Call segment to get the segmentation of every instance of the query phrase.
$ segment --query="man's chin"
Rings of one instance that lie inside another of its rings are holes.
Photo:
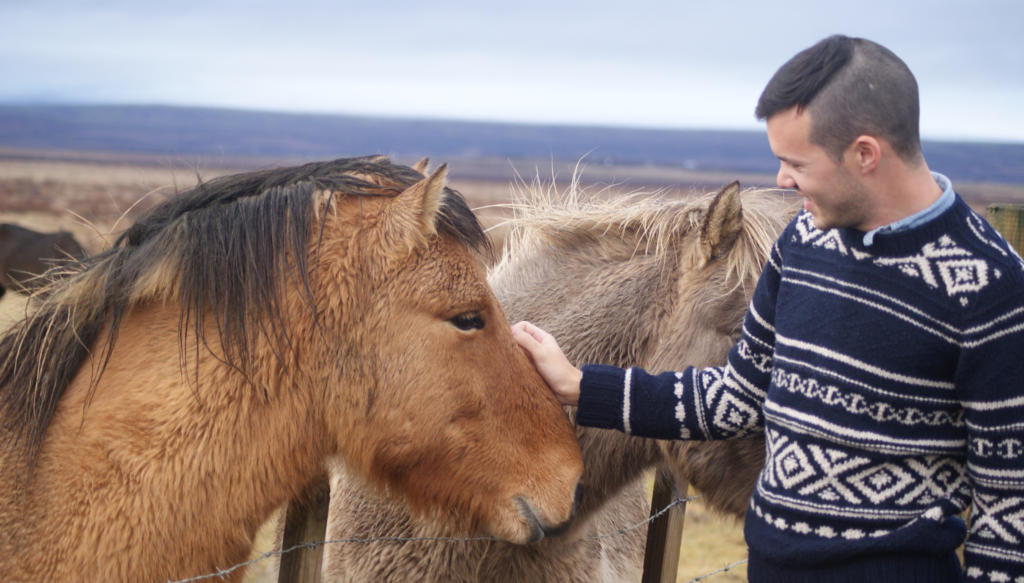
[[[820,231],[826,231],[837,227],[834,220],[822,215],[818,209],[811,210],[813,226]]]

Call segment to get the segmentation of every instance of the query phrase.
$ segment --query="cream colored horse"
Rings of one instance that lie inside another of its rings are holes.
[[[626,366],[635,364],[656,371],[720,364],[738,338],[744,312],[770,248],[796,209],[771,192],[741,191],[736,183],[716,194],[683,201],[651,200],[587,201],[573,195],[561,199],[535,195],[519,205],[503,260],[490,274],[491,283],[512,321],[527,319],[553,333],[574,363],[598,362]],[[524,547],[497,542],[380,542],[369,544],[332,544],[326,550],[325,581],[538,582],[640,581],[647,528],[603,538],[597,536],[643,521],[650,512],[642,477],[658,464],[670,464],[681,480],[695,486],[714,510],[742,518],[764,458],[763,438],[712,443],[658,442],[608,431],[576,427],[585,464],[587,487],[576,520],[563,536]],[[359,479],[340,468],[333,473],[328,538],[431,536],[437,529],[412,518],[401,506],[383,502],[364,490]]]

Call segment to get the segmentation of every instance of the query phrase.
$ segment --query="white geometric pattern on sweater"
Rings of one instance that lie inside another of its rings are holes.
[[[824,448],[811,444],[806,449],[773,429],[766,433],[768,456],[761,480],[773,487],[792,490],[799,486],[798,495],[806,497],[813,496],[830,503],[845,500],[848,504],[861,505],[867,501],[876,506],[884,504],[891,500],[898,506],[927,505],[956,493],[965,499],[970,493],[964,464],[948,457],[929,456],[872,464],[868,458],[850,455],[840,450]],[[960,500],[951,500],[959,505]]]
[[[705,391],[704,395],[705,401],[710,409],[710,407],[724,387],[724,380],[729,371],[715,367],[707,367],[701,371],[700,375],[701,381]]]
[[[773,381],[775,385],[792,393],[797,393],[833,406],[841,406],[851,414],[866,415],[879,422],[896,421],[904,425],[912,426],[922,424],[933,426],[950,425],[958,428],[964,425],[964,413],[962,409],[955,412],[940,409],[926,413],[915,407],[897,408],[884,401],[870,402],[859,393],[846,393],[836,386],[819,384],[816,378],[805,378],[797,373],[777,367],[772,372]]]
[[[799,234],[801,243],[808,243],[821,236],[823,232],[816,228],[813,223],[813,216],[808,212],[802,212],[798,218],[796,224],[797,233]]]
[[[849,478],[849,483],[853,485],[874,504],[881,504],[903,490],[914,482],[914,477],[895,464],[888,463],[869,468]]]
[[[804,451],[794,443],[787,444],[790,438],[784,436],[780,436],[779,432],[773,430],[766,433],[767,460],[762,476],[762,480],[767,481],[772,487],[777,487],[781,484],[785,489],[790,489],[816,474],[816,470],[810,463]]]
[[[981,494],[977,494],[974,499],[976,507],[972,513],[972,535],[985,539],[998,539],[1011,544],[1020,544],[1019,534],[1024,534],[1024,498],[1016,497],[1000,497]]]
[[[783,530],[790,529],[795,532],[803,535],[814,534],[823,538],[829,539],[841,536],[849,540],[855,540],[868,536],[875,538],[887,535],[891,531],[883,529],[875,529],[869,533],[859,529],[851,528],[839,533],[831,526],[825,525],[814,528],[808,522],[800,521],[790,526],[782,517],[774,517],[769,513],[763,510],[760,505],[752,503],[752,507],[757,516],[776,528]]]
[[[685,423],[686,416],[684,403],[682,402],[683,397],[684,385],[682,382],[683,372],[675,372],[676,381],[674,387],[674,393],[679,401],[676,406],[676,418],[680,424],[680,439],[687,440],[691,438],[690,432]]]
[[[969,292],[978,292],[989,284],[989,267],[986,261],[975,258],[971,252],[958,246],[949,236],[944,235],[935,242],[925,244],[919,254],[913,256],[898,258],[876,258],[873,263],[880,266],[897,266],[904,275],[923,280],[929,287],[938,289],[940,277],[945,287],[948,296]],[[961,304],[967,305],[967,298],[961,297]]]
[[[979,240],[995,249],[1003,256],[1007,256],[1007,251],[997,243],[989,239],[981,233],[987,233],[986,223],[978,214],[973,213],[968,216],[966,221],[970,229]],[[998,232],[995,236],[999,237]]]
[[[929,504],[944,497],[949,497],[951,493],[955,492],[959,494],[960,499],[950,499],[955,505],[966,507],[968,498],[971,494],[971,487],[967,477],[965,465],[947,457],[931,456],[926,456],[919,459],[910,458],[906,460],[907,465],[919,476],[917,486],[895,502],[899,505],[905,505],[915,502],[921,504]]]
[[[868,458],[858,457],[852,457],[845,453],[837,450],[825,450],[815,445],[809,445],[813,459],[818,463],[825,475],[820,479],[802,488],[797,492],[802,496],[816,494],[821,498],[828,501],[837,501],[841,495],[848,503],[857,504],[863,503],[848,486],[840,481],[843,474],[869,463]],[[877,505],[885,499],[874,501]]]
[[[1024,445],[1019,439],[1013,438],[1004,439],[997,442],[984,438],[978,437],[972,437],[970,445],[972,452],[981,458],[987,458],[995,456],[1005,459],[1017,459],[1021,455]]]
[[[813,217],[810,213],[804,212],[797,220],[796,227],[802,243],[806,243],[810,242],[814,246],[821,247],[825,249],[837,251],[843,255],[848,255],[849,253],[847,248],[843,242],[840,234],[837,229],[832,229],[824,232],[816,228],[813,223]],[[867,255],[858,253],[856,258],[861,259]]]
[[[731,393],[725,393],[718,403],[713,420],[715,426],[730,433],[740,433],[760,426],[761,418],[757,409],[739,399]]]
[[[706,408],[713,411],[712,424],[726,435],[738,435],[762,426],[762,419],[759,409],[755,404],[746,402],[735,393],[742,389],[738,380],[738,373],[728,364],[724,369],[712,367],[701,370],[700,379],[703,386]],[[733,390],[727,392],[727,387]],[[679,415],[677,406],[677,419]]]
[[[772,370],[772,353],[758,352],[751,349],[745,338],[742,338],[737,345],[738,356],[749,362],[760,372],[767,373]]]
[[[1011,576],[1005,572],[993,570],[988,572],[988,581],[992,583],[1024,583],[1024,576],[1017,577],[1011,580]],[[966,571],[966,576],[971,579],[978,579],[984,577],[986,574],[984,570],[977,567],[971,566]]]
[[[981,458],[998,457],[1004,459],[1013,460],[1019,458],[1024,452],[1024,442],[1016,438],[1008,438],[995,442],[989,439],[978,437],[972,437],[969,446],[974,454]]]

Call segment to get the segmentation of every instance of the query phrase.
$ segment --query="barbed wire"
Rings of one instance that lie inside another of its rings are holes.
[[[269,551],[255,558],[215,572],[190,578],[172,581],[168,579],[166,583],[192,583],[217,578],[223,578],[240,569],[273,557],[283,555],[302,549],[313,550],[320,546],[339,543],[364,544],[383,542],[395,542],[399,543],[418,542],[503,542],[493,537],[444,537],[420,536],[418,537],[390,537],[346,538],[302,543],[285,549]],[[683,504],[701,497],[699,494],[685,498],[677,498],[656,513],[641,522],[604,534],[586,537],[586,540],[598,540],[620,535],[648,524],[660,517],[677,505]],[[694,583],[712,575],[726,571],[746,561],[745,559],[694,579],[686,583]]]
[[[606,534],[587,537],[588,540],[597,540],[622,534],[640,527],[653,521],[667,512],[676,505],[685,503],[701,497],[699,494],[683,499],[677,498],[667,505],[660,511],[641,522]]]
[[[695,583],[700,581],[713,575],[726,572],[735,567],[748,561],[748,559],[743,559],[735,562],[715,571],[693,578],[685,583]]]
[[[487,541],[500,541],[492,537],[470,537],[466,538],[448,537],[373,537],[364,539],[356,538],[335,539],[323,541],[316,541],[295,545],[287,549],[269,551],[258,557],[209,574],[173,581],[167,580],[167,583],[191,583],[213,578],[222,578],[239,569],[277,555],[283,555],[301,549],[313,550],[317,547],[338,543],[351,543],[362,544],[378,542],[421,542],[425,541],[440,542],[464,542]]]

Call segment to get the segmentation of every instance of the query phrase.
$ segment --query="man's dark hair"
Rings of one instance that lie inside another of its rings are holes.
[[[922,160],[919,135],[919,103],[917,82],[907,65],[892,52],[879,44],[863,39],[834,35],[799,53],[783,65],[770,80],[759,99],[754,115],[762,121],[793,107],[808,111],[812,120],[811,142],[822,147],[837,161],[841,161],[845,150],[858,135],[869,135],[886,140],[906,163],[915,164]]]

